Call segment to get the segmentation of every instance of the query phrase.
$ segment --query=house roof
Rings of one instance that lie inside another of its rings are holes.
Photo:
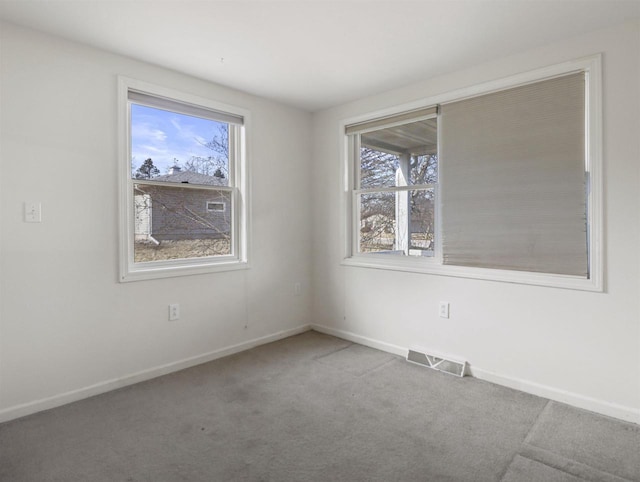
[[[228,179],[203,174],[191,171],[179,171],[171,174],[161,175],[153,178],[154,181],[195,184],[203,185],[226,186],[228,185]]]

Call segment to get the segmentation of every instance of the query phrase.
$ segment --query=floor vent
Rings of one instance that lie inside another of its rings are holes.
[[[462,377],[465,375],[467,362],[463,361],[453,360],[453,359],[426,353],[419,349],[410,349],[407,356],[407,361],[422,365],[427,367],[457,376]]]

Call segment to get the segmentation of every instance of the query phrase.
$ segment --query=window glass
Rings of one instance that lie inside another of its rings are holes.
[[[231,232],[232,220],[230,209],[216,210],[206,209],[207,201],[214,195],[223,201],[214,205],[219,206],[230,205],[230,191],[213,191],[208,189],[188,188],[172,185],[146,184],[138,181],[134,185],[135,232],[134,253],[134,262],[140,262],[215,256],[227,256],[232,254]]]
[[[153,179],[158,181],[225,186],[229,186],[229,124],[138,104],[131,102],[131,163],[133,179]]]
[[[358,221],[357,248],[358,253],[373,253],[403,256],[435,256],[435,185],[438,179],[437,135],[437,119],[434,112],[429,118],[414,119],[403,117],[402,122],[389,125],[377,125],[360,134],[356,133],[359,158],[359,187],[356,191],[359,217]],[[407,189],[408,185],[415,189]]]
[[[229,139],[230,125],[222,122],[131,103],[131,174],[133,182],[134,216],[134,263],[218,256],[228,256],[233,254],[232,226],[232,191],[216,189],[229,186]],[[219,199],[217,203],[210,200]]]
[[[389,187],[396,185],[396,176],[400,167],[400,160],[404,157],[410,158],[409,174],[404,184],[429,184],[437,182],[437,118],[432,118],[374,130],[360,135],[360,188]]]
[[[396,255],[426,256],[430,257],[434,255],[435,241],[434,189],[396,191],[394,192],[360,193],[359,198],[360,227],[358,249],[360,253],[374,253]],[[407,206],[409,210],[400,208],[400,206]]]
[[[212,211],[224,211],[225,207],[225,203],[223,202],[207,202],[207,210]]]

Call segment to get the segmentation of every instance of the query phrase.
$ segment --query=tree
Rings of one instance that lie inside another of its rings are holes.
[[[152,158],[147,158],[142,164],[135,172],[135,179],[150,179],[160,174],[160,170],[153,164]]]
[[[396,196],[393,192],[374,192],[362,194],[360,198],[360,244],[363,251],[373,250],[373,251],[394,249],[393,245],[396,232]],[[400,158],[396,155],[362,145],[360,152],[360,177],[362,189],[373,189],[395,186],[397,172],[400,166]],[[424,248],[430,247],[433,240],[434,206],[434,190],[410,190],[409,197],[412,229],[411,238],[413,242]],[[437,183],[437,156],[433,154],[413,154],[410,158],[410,185],[432,184]]]
[[[206,157],[198,156],[194,156],[186,162],[184,168],[189,171],[195,172],[211,176],[215,176],[223,179],[228,177],[229,155],[229,136],[228,125],[219,123],[217,132],[213,135],[211,140],[201,144],[212,151],[212,155]]]

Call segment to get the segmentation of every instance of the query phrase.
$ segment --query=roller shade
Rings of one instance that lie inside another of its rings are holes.
[[[217,121],[232,124],[239,125],[243,125],[243,117],[225,112],[218,111],[193,104],[179,102],[169,99],[148,94],[141,92],[129,90],[127,99],[131,102],[168,111]]]
[[[379,118],[364,122],[351,124],[345,127],[345,131],[346,135],[358,134],[396,125],[422,120],[426,118],[431,117],[437,114],[438,110],[437,106],[429,107],[406,112],[395,115]]]
[[[447,104],[441,106],[441,133],[440,156],[443,250],[443,263],[453,265],[562,274],[588,277],[585,151],[585,74],[581,72]]]

